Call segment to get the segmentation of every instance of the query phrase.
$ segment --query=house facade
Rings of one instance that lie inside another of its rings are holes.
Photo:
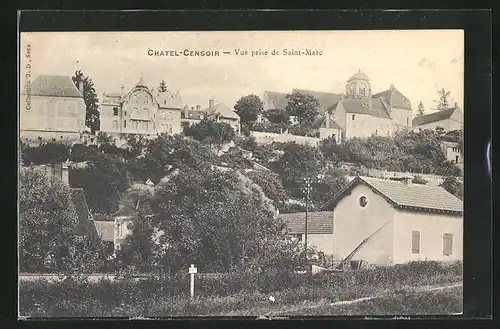
[[[353,261],[363,261],[377,265],[388,265],[420,260],[449,261],[461,260],[463,253],[463,202],[439,186],[431,186],[412,184],[411,180],[401,181],[363,177],[355,177],[326,207],[333,210],[334,224],[334,255],[339,261],[348,257]]]
[[[336,130],[320,130],[320,138],[325,138],[333,135],[341,141],[355,137],[367,137],[373,135],[387,136],[399,129],[410,128],[412,124],[412,109],[410,100],[392,85],[386,90],[372,95],[371,82],[367,75],[359,70],[348,79],[345,86],[345,93],[341,94],[295,89],[293,91],[312,96],[318,101],[319,117],[329,117],[330,126],[334,126]],[[266,91],[263,96],[264,110],[285,109],[287,104],[286,94]]]
[[[101,106],[100,119],[100,131],[116,136],[120,134],[138,134],[146,136],[156,136],[163,133],[172,134],[177,134],[181,133],[181,120],[182,100],[178,94],[174,94],[167,92],[156,92],[147,88],[142,77],[137,84],[128,93],[124,93],[124,87],[121,93],[104,93]]]
[[[434,130],[439,127],[446,131],[454,131],[463,129],[463,125],[464,115],[463,110],[459,108],[457,104],[452,108],[448,109],[439,111],[422,116],[416,117],[412,120],[412,126],[414,130],[420,129],[424,130],[425,129]]]
[[[327,255],[334,255],[333,220],[333,213],[328,211],[323,212],[312,212],[308,213],[307,241],[308,245],[316,247],[318,250],[323,252]],[[302,243],[305,243],[305,212],[296,213],[280,214],[279,216],[285,223],[290,235]]]
[[[195,107],[186,105],[183,109],[181,116],[181,122],[190,125],[196,124],[205,118],[214,118],[218,122],[223,122],[229,124],[238,135],[241,129],[240,120],[239,115],[223,103],[215,103],[215,100],[211,99],[210,98],[208,106],[202,109],[200,104]]]
[[[40,75],[31,84],[27,85],[20,95],[19,123],[20,127],[20,138],[31,144],[54,140],[59,141],[72,142],[80,140],[80,135],[85,129],[85,123],[86,107],[82,96],[83,88],[83,84],[80,84],[80,91],[75,85],[70,76]]]

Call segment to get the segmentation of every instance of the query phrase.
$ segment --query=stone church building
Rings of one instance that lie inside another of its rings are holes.
[[[389,136],[395,130],[405,127],[412,127],[412,109],[410,100],[392,85],[386,90],[373,94],[369,77],[359,69],[355,74],[347,80],[344,94],[331,93],[294,89],[294,91],[315,97],[319,104],[319,117],[328,118],[340,133],[339,142],[354,137],[367,137],[373,135]],[[266,91],[263,98],[264,110],[285,109],[287,104],[286,94]]]

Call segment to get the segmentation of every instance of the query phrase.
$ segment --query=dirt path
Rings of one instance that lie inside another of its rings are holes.
[[[294,312],[302,310],[311,309],[327,306],[338,306],[342,305],[343,306],[371,300],[378,298],[384,297],[384,295],[379,295],[375,296],[364,297],[352,300],[343,301],[339,301],[327,304],[323,303],[312,305],[306,305],[299,307],[292,308],[284,311],[272,312],[265,315],[267,316],[274,316],[282,314],[287,314],[291,312]],[[414,290],[417,292],[428,292],[442,290],[450,289],[460,287],[462,286],[462,283],[458,283],[452,285],[433,287],[422,287]]]

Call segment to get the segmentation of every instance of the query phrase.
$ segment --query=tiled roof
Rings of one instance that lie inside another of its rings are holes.
[[[445,110],[443,110],[439,111],[429,114],[418,117],[416,117],[412,120],[412,124],[413,126],[417,126],[426,124],[443,120],[450,118],[457,109],[456,107]]]
[[[390,104],[394,108],[411,110],[411,104],[409,100],[400,92],[399,92],[396,88],[392,87],[390,89],[380,92],[371,96],[374,98],[383,98],[386,103]]]
[[[372,98],[372,102],[371,115],[377,117],[389,119],[391,118],[389,114],[389,112],[383,99],[381,98]]]
[[[114,221],[94,221],[94,223],[97,233],[98,237],[103,241],[114,241],[114,228],[115,226]]]
[[[287,94],[286,93],[282,93],[267,91],[265,91],[265,93],[268,97],[270,101],[271,105],[269,109],[275,109],[284,110],[286,107],[288,103],[287,98],[286,99]]]
[[[352,76],[347,80],[349,81],[358,79],[359,80],[364,80],[368,81],[370,80],[368,76],[365,73],[358,69],[358,71]]]
[[[205,116],[203,112],[194,110],[183,110],[181,113],[181,118],[184,119],[203,120],[201,119]]]
[[[370,114],[369,108],[364,106],[360,100],[354,99],[347,99],[349,100],[344,100],[341,102],[344,108],[347,113]]]
[[[329,108],[336,103],[341,100],[342,96],[341,94],[330,93],[326,92],[322,92],[306,90],[298,89],[293,89],[293,92],[298,92],[304,94],[309,95],[313,97],[318,101],[319,105],[318,109],[320,112],[324,112],[325,110]]]
[[[333,234],[333,212],[329,211],[324,211],[320,212],[308,212],[308,234]],[[286,224],[288,229],[291,234],[305,234],[305,212],[299,212],[301,213],[296,213],[280,214],[279,216]]]
[[[441,144],[448,147],[458,147],[461,145],[457,142],[443,141],[441,141]]]
[[[75,85],[71,77],[67,76],[41,75],[34,80],[31,84],[31,95],[36,96],[64,97],[73,97],[82,98],[83,96]],[[25,94],[26,90],[22,93]]]
[[[240,118],[238,114],[233,110],[229,108],[229,107],[222,103],[219,103],[214,105],[212,109],[206,108],[202,110],[202,112],[209,113],[218,113],[220,114],[222,118],[238,119]]]
[[[92,218],[88,209],[83,189],[79,188],[72,188],[71,191],[72,201],[73,201],[78,218],[78,222],[77,226],[74,231],[75,234],[80,235],[91,236],[95,236],[96,233],[95,228],[92,223]]]
[[[416,184],[410,184],[408,185],[403,182],[387,179],[383,179],[367,177],[356,177],[341,191],[331,200],[327,206],[335,205],[346,193],[359,184],[366,184],[373,188],[396,207],[407,207],[430,211],[447,211],[459,213],[463,212],[463,202],[440,186],[432,186]]]
[[[314,128],[326,128],[326,116],[324,115],[319,115],[314,121],[312,125],[313,125]],[[340,127],[331,116],[329,119],[329,128],[332,129],[341,129]]]

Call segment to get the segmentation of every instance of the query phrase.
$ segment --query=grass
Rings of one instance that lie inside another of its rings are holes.
[[[424,288],[452,285],[462,281],[461,272],[448,269],[439,273],[408,270],[409,276],[392,277],[391,271],[382,270],[370,272],[346,273],[339,276],[317,276],[313,280],[305,281],[269,291],[258,291],[251,289],[242,290],[236,283],[228,285],[228,279],[210,282],[199,280],[194,300],[189,299],[188,287],[171,282],[159,285],[144,286],[131,282],[112,282],[90,283],[86,285],[36,282],[31,282],[20,286],[20,314],[35,317],[139,317],[248,316],[346,315],[391,315],[446,314],[462,312],[462,297],[461,288],[429,291],[423,291]],[[332,305],[332,303],[373,296],[377,298],[347,305]],[[270,295],[274,297],[274,301],[269,300]],[[175,289],[168,288],[171,284]]]

